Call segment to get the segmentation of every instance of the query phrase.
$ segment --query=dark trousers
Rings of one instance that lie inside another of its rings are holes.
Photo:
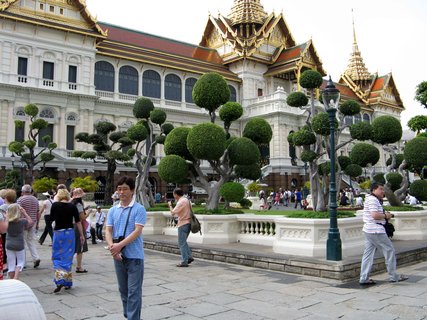
[[[6,233],[2,234],[1,233],[3,248],[3,262],[6,267],[7,260],[6,249]],[[2,273],[2,270],[1,271]]]
[[[41,244],[43,244],[48,234],[51,238],[52,242],[53,240],[53,235],[52,222],[50,219],[50,215],[44,215],[45,225],[44,231],[40,237],[39,242]]]
[[[90,232],[91,236],[92,244],[96,244],[97,243],[96,241],[95,228],[91,227],[90,228]]]
[[[98,239],[103,241],[103,236],[102,232],[103,228],[103,224],[98,224],[97,222],[96,227],[96,234]]]

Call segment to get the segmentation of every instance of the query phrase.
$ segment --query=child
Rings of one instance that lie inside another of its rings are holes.
[[[28,215],[24,209],[17,204],[11,204],[7,210],[7,218],[8,226],[6,239],[6,253],[8,257],[7,261],[8,263],[8,272],[9,278],[18,279],[20,271],[23,269],[25,261],[24,232],[25,227],[32,224],[32,219]],[[21,218],[22,215],[26,218]]]

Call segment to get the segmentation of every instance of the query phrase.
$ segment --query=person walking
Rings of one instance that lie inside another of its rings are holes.
[[[16,200],[17,195],[15,190],[13,189],[4,189],[6,190],[2,190],[2,195],[3,203],[0,207],[0,213],[3,214],[5,220],[6,222],[6,218],[7,208],[8,208],[10,204],[14,203]],[[5,247],[6,249],[6,235],[7,227],[6,225],[6,229],[3,234],[2,232],[3,248],[3,268],[5,269],[0,269],[0,271],[2,271],[6,272],[7,270],[7,257]]]
[[[106,234],[105,232],[108,248],[113,258],[119,290],[122,302],[124,317],[130,320],[140,320],[141,316],[142,300],[142,288],[144,273],[144,252],[142,232],[144,226],[146,222],[146,209],[134,200],[135,182],[131,177],[124,176],[119,179],[117,186],[117,191],[119,198],[119,203],[110,208],[107,215]]]
[[[78,231],[80,242],[83,243],[85,239],[85,235],[82,226],[79,213],[77,208],[74,204],[70,203],[70,195],[67,189],[58,189],[56,196],[56,200],[52,205],[50,215],[51,221],[55,223],[52,248],[52,259],[55,272],[54,282],[56,286],[54,293],[59,293],[64,286],[67,289],[71,288],[73,284],[72,279],[72,265],[75,249],[75,227]]]
[[[53,236],[52,223],[50,217],[50,212],[53,202],[52,200],[53,196],[53,192],[50,190],[42,194],[48,198],[44,201],[42,206],[39,212],[39,216],[41,216],[44,212],[44,215],[45,227],[43,232],[39,239],[40,246],[41,244],[42,246],[44,242],[48,234],[53,242]]]
[[[103,241],[103,230],[105,218],[105,214],[102,210],[101,206],[98,205],[96,209],[96,216],[95,214],[96,222],[96,235],[98,239],[98,240]]]
[[[383,225],[386,223],[386,219],[392,218],[392,213],[384,211],[382,204],[384,196],[384,188],[383,184],[373,182],[371,186],[371,194],[366,197],[363,210],[363,221],[364,223],[363,230],[365,237],[365,247],[361,264],[361,270],[359,282],[362,285],[372,285],[376,283],[374,280],[369,278],[376,250],[381,250],[385,258],[385,262],[389,277],[389,282],[398,282],[408,280],[407,276],[396,273],[396,261],[395,250],[391,241],[387,235]]]
[[[192,252],[187,242],[187,239],[190,233],[191,208],[191,204],[189,200],[183,197],[183,190],[179,188],[175,188],[173,192],[173,196],[176,201],[176,205],[174,209],[172,206],[172,202],[170,201],[168,202],[169,206],[172,216],[178,216],[178,245],[180,249],[181,255],[181,261],[175,266],[180,267],[186,267],[194,261],[192,256]]]
[[[295,210],[297,207],[299,203],[301,209],[303,209],[302,200],[302,194],[300,190],[301,189],[297,189],[295,193]]]
[[[82,198],[85,194],[81,188],[77,188],[72,191],[72,198],[71,203],[75,205],[79,213],[79,217],[82,225],[83,233],[85,236],[83,240],[80,236],[80,231],[77,225],[75,227],[75,243],[76,265],[76,273],[87,273],[88,271],[82,267],[82,263],[83,253],[88,251],[88,248],[86,236],[86,232],[89,225],[86,219],[88,215],[85,210]]]
[[[32,223],[28,225],[24,233],[25,244],[29,250],[33,260],[33,267],[36,268],[40,265],[40,258],[38,253],[36,244],[37,244],[36,230],[38,227],[39,217],[39,202],[36,197],[32,196],[32,187],[28,184],[24,184],[21,189],[21,197],[18,198],[17,202],[25,211],[32,219]]]
[[[21,206],[17,204],[11,204],[7,209],[7,220],[6,251],[8,258],[8,275],[10,279],[19,280],[19,274],[24,267],[25,257],[24,230],[27,225],[31,225],[33,222],[31,218]]]

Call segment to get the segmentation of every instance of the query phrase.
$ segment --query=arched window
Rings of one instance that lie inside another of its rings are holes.
[[[363,115],[363,121],[366,122],[370,122],[370,118],[369,114],[364,113],[366,114]]]
[[[354,123],[358,123],[362,121],[361,114],[359,113],[360,114],[356,114],[354,117]]]
[[[143,96],[148,97],[156,98],[160,98],[161,96],[161,82],[159,73],[155,71],[152,70],[148,70],[143,73]]]
[[[49,119],[54,119],[55,117],[53,111],[50,109],[44,109],[40,112],[39,116],[40,118]]]
[[[114,66],[108,62],[104,61],[98,61],[95,65],[95,84],[96,90],[114,92],[114,85],[115,73]]]
[[[181,79],[176,75],[172,74],[170,74],[166,76],[165,81],[165,99],[168,100],[178,101],[182,101],[182,100]]]
[[[233,102],[236,102],[237,101],[237,97],[236,90],[233,86],[230,85],[228,86],[230,90],[230,98],[229,100]]]
[[[192,103],[193,103],[192,92],[195,84],[197,80],[198,79],[192,78],[187,78],[185,82],[185,102]]]
[[[120,68],[119,73],[119,93],[121,93],[133,95],[138,95],[138,72],[134,67],[128,66],[124,66]]]

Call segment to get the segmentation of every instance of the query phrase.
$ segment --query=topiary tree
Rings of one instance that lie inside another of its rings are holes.
[[[365,143],[356,143],[352,149],[349,156],[353,164],[356,164],[363,168],[369,166],[373,166],[377,163],[380,158],[380,154],[377,148],[371,144]]]
[[[416,132],[417,136],[423,131],[426,131],[427,129],[427,116],[423,115],[419,115],[410,119],[407,124],[410,129],[415,132]]]
[[[25,181],[32,184],[34,180],[34,170],[37,165],[41,165],[41,172],[44,172],[46,164],[54,159],[53,150],[57,148],[57,144],[50,141],[53,139],[49,135],[39,136],[44,131],[41,131],[49,126],[48,122],[43,119],[37,118],[39,111],[38,107],[34,104],[29,104],[24,107],[24,114],[29,117],[29,130],[27,140],[23,141],[13,141],[9,143],[8,148],[11,152],[19,156],[21,162],[27,167]],[[15,120],[15,128],[23,128],[25,125],[25,121]],[[43,141],[43,146],[39,150],[37,147],[37,143],[39,140]]]
[[[4,180],[0,182],[0,190],[3,189],[9,189],[20,190],[22,186],[22,183],[19,172],[15,170],[11,170],[6,173]]]
[[[412,171],[416,173],[420,176],[422,176],[423,167],[427,165],[427,138],[419,136],[407,142],[404,149],[404,156],[405,160],[408,164]]]
[[[427,81],[425,81],[418,84],[416,91],[415,100],[419,102],[420,102],[420,104],[426,108],[427,108]]]
[[[107,165],[106,176],[106,184],[104,198],[104,204],[111,204],[112,202],[111,196],[114,192],[114,174],[119,163],[122,163],[127,166],[132,166],[131,159],[127,152],[123,152],[124,148],[129,147],[135,142],[127,136],[126,132],[117,132],[116,127],[113,123],[106,121],[100,121],[95,126],[95,133],[91,134],[84,132],[78,133],[75,138],[79,142],[86,143],[93,146],[93,151],[83,151],[77,150],[72,153],[72,156],[90,160],[96,163],[101,163]]]
[[[410,194],[418,199],[418,200],[423,201],[427,201],[427,180],[417,180],[413,182],[410,187]]]
[[[208,195],[206,203],[206,209],[211,210],[218,208],[221,186],[237,178],[258,179],[260,175],[260,158],[259,145],[268,144],[272,136],[271,126],[262,118],[253,118],[246,123],[243,132],[243,137],[230,137],[228,130],[233,121],[238,120],[244,112],[239,103],[226,102],[230,95],[227,83],[223,77],[215,73],[209,73],[202,76],[196,83],[193,90],[193,99],[196,105],[209,111],[211,122],[202,123],[190,128],[175,128],[166,136],[164,149],[166,156],[159,163],[159,174],[163,181],[178,183],[189,180],[195,186],[205,189]],[[222,105],[219,114],[224,124],[223,128],[215,124],[215,111]],[[212,180],[212,174],[208,174],[202,167],[203,161],[208,162],[216,180]]]
[[[137,201],[141,203],[147,208],[151,207],[155,203],[151,185],[149,179],[150,168],[156,164],[155,153],[155,147],[159,144],[163,145],[168,134],[174,129],[173,125],[169,123],[165,123],[167,118],[165,111],[155,108],[153,103],[149,98],[141,97],[134,102],[133,111],[135,118],[139,120],[136,124],[130,127],[127,132],[127,137],[135,143],[134,148],[128,151],[128,155],[132,157],[136,155],[136,160],[135,165],[137,172],[135,192]]]
[[[402,175],[396,172],[390,172],[385,175],[385,179],[387,180],[387,185],[388,183],[390,188],[393,192],[399,189],[403,180],[403,179]]]
[[[230,90],[225,80],[221,75],[217,73],[211,72],[203,75],[199,78],[193,88],[192,95],[193,100],[196,105],[207,110],[209,113],[212,123],[216,122],[215,121],[216,115],[215,113],[218,108],[229,100],[230,96]]]
[[[323,187],[326,182],[325,178],[330,172],[318,168],[319,166],[318,162],[324,154],[329,153],[330,149],[330,145],[329,136],[330,132],[329,125],[329,118],[325,108],[322,104],[315,102],[315,90],[319,88],[323,81],[321,74],[316,71],[308,70],[303,72],[300,78],[300,85],[308,91],[310,95],[310,105],[307,106],[308,100],[305,94],[301,92],[294,92],[290,94],[287,99],[287,104],[292,107],[304,108],[308,113],[305,126],[299,130],[288,136],[288,142],[292,145],[302,147],[301,160],[309,164],[310,186],[313,203],[313,210],[318,211],[325,211],[328,198],[328,187]],[[335,141],[339,141],[338,139],[344,129],[348,127],[343,121],[345,116],[351,116],[360,113],[360,105],[355,101],[349,100],[341,103],[335,125]],[[351,134],[352,138],[342,142],[336,146],[336,150],[340,149],[357,138],[370,139],[371,128],[368,129],[364,128],[364,132],[357,137],[353,137],[354,133]],[[341,170],[337,170],[337,186],[342,178]]]
[[[223,197],[225,201],[225,208],[228,209],[230,201],[231,202],[240,202],[244,197],[245,193],[245,189],[243,185],[239,183],[235,182],[228,182],[224,184],[223,184],[220,189],[220,193],[221,197]]]

